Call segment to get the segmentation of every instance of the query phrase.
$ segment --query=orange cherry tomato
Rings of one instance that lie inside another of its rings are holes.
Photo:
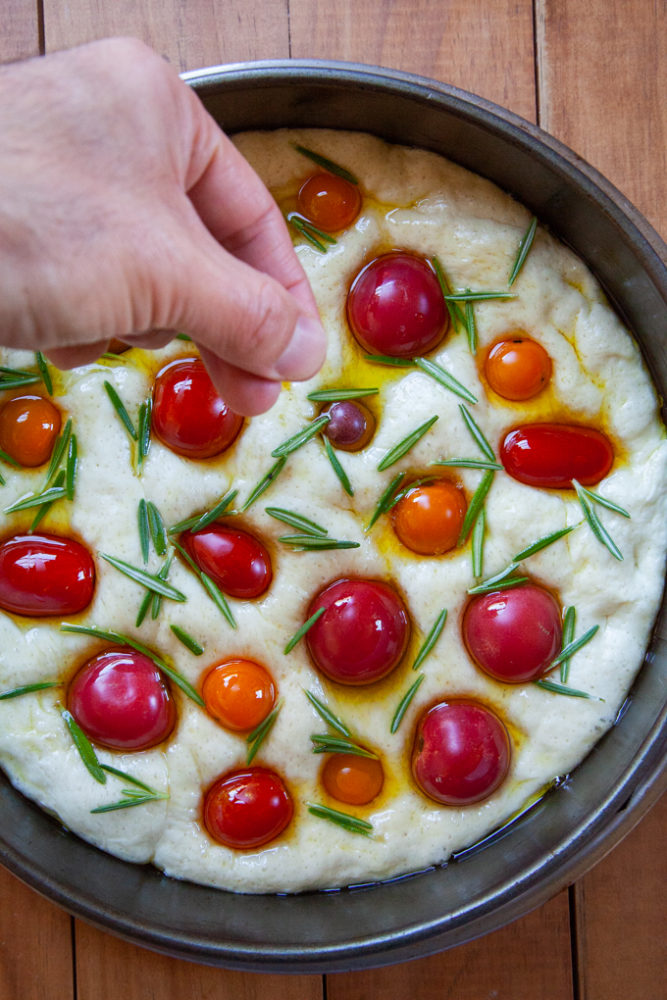
[[[346,228],[355,220],[360,211],[362,198],[357,186],[344,178],[328,173],[318,173],[308,178],[300,188],[297,199],[299,211],[316,226],[326,232],[336,232]]]
[[[332,797],[341,802],[353,805],[362,805],[370,802],[381,792],[384,779],[382,764],[379,760],[351,754],[332,754],[327,760],[322,770],[321,779],[326,792]]]
[[[535,341],[523,336],[516,336],[498,342],[492,346],[485,361],[484,372],[487,380],[494,392],[506,399],[514,401],[526,400],[538,394],[549,382],[552,369],[551,359],[545,349]]]
[[[61,424],[60,412],[48,399],[34,395],[14,397],[6,403],[0,411],[0,448],[23,467],[36,467],[42,465],[50,458],[56,438],[60,430]]]
[[[238,658],[226,661],[214,667],[207,675],[203,684],[202,693],[208,712],[226,728],[236,731],[252,730],[264,720],[274,706],[276,695],[276,688],[272,677],[264,667],[251,660]]]
[[[394,530],[401,543],[414,552],[424,555],[440,555],[456,547],[466,513],[467,506],[463,490],[449,480],[442,479],[418,485],[409,490],[393,509],[392,516]]]

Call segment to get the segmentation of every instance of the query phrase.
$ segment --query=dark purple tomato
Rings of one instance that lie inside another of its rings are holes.
[[[260,767],[249,767],[245,769],[228,773],[217,780],[205,795],[203,811],[204,824],[211,837],[219,843],[232,849],[245,850],[260,847],[278,837],[288,825],[293,815],[293,805],[291,797],[281,777],[271,770]]]
[[[312,599],[307,617],[311,617],[322,606],[326,611],[306,633],[307,646],[316,667],[332,680],[349,685],[369,684],[386,676],[398,665],[405,651],[410,636],[410,620],[403,601],[392,587],[380,581],[356,578],[335,580]]]
[[[508,589],[475,596],[469,602],[463,616],[463,637],[468,650],[475,663],[486,673],[497,680],[512,683],[528,682],[539,678],[560,651],[562,639],[561,608],[551,593],[531,582]]]
[[[352,333],[363,348],[371,353],[400,357],[411,357],[431,351],[443,338],[447,330],[449,319],[441,288],[435,270],[425,258],[404,251],[395,251],[374,259],[361,270],[354,279],[347,298],[347,316]]]
[[[61,616],[82,611],[92,600],[95,583],[95,569],[92,556],[84,546],[73,539],[51,535],[31,534],[11,537],[0,544],[0,607],[6,611],[31,617]]]
[[[423,715],[418,724],[412,754],[412,773],[419,787],[431,800],[450,806],[466,806],[480,801],[491,795],[501,784],[508,773],[511,757],[511,746],[509,736],[505,726],[495,713],[477,702],[465,700],[452,700],[436,704]]]
[[[359,451],[366,446],[372,437],[376,426],[375,418],[369,409],[363,404],[357,401],[347,400],[332,403],[323,412],[330,414],[330,419],[324,428],[323,432],[335,448],[346,451],[353,452]]]
[[[260,540],[248,532],[219,523],[215,523],[195,533],[187,532],[180,537],[183,546],[199,568],[211,578],[224,593],[236,598],[251,599],[261,596],[268,588],[272,579],[272,566],[268,551]]]
[[[92,658],[77,672],[70,685],[68,693],[68,707],[72,715],[89,738],[95,742],[114,750],[145,750],[162,742],[172,731],[176,717],[175,706],[168,687],[159,669],[149,658],[135,650],[124,647],[106,651]]]
[[[521,426],[509,432],[502,441],[500,447],[501,460],[508,474],[522,483],[536,487],[553,488],[571,488],[573,478],[585,486],[595,485],[607,475],[613,463],[614,456],[612,446],[604,434],[590,427],[575,425],[545,423]]]

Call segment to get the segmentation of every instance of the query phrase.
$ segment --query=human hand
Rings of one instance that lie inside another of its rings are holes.
[[[312,377],[325,358],[325,338],[310,287],[294,252],[282,215],[261,181],[176,73],[154,52],[135,39],[111,39],[0,69],[0,344],[43,351],[62,369],[94,361],[114,338],[149,349],[165,345],[178,330],[193,337],[221,396],[240,414],[252,415],[268,409],[278,396],[281,381]]]

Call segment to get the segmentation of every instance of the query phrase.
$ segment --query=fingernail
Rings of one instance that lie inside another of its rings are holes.
[[[275,363],[275,370],[280,379],[293,380],[305,379],[314,375],[323,363],[326,353],[326,336],[322,326],[317,319],[307,316],[301,316],[297,322],[291,339],[283,353]]]

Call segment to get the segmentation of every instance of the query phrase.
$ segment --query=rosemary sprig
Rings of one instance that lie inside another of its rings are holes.
[[[35,359],[40,375],[40,377],[49,395],[53,395],[53,384],[46,360],[42,352],[38,351],[35,354]]]
[[[287,460],[286,456],[281,456],[273,465],[261,480],[258,482],[241,508],[241,512],[247,511],[252,505],[270,486],[273,483],[283,470]]]
[[[548,535],[544,536],[527,546],[513,557],[513,561],[515,564],[547,547],[556,541],[572,532],[578,525],[572,525],[553,532]]]
[[[501,471],[504,467],[499,463],[485,459],[459,458],[452,458],[454,459],[436,461],[430,464],[438,466],[451,467],[457,467],[486,470]]]
[[[416,679],[401,699],[391,720],[390,731],[392,734],[396,733],[406,713],[408,708],[416,694],[418,689],[426,676],[422,673]]]
[[[7,700],[22,696],[26,694],[36,692],[61,686],[63,681],[53,681],[51,682],[39,682],[18,687],[0,694],[0,701]]]
[[[69,443],[72,430],[72,419],[69,417],[62,432],[59,436],[53,449],[50,462],[47,471],[44,490],[50,485],[58,470]]]
[[[130,783],[140,789],[147,792],[153,792],[150,786],[130,774],[105,763],[101,763],[101,767],[104,771]]]
[[[370,837],[373,829],[372,824],[362,819],[320,804],[308,802],[306,804],[309,812],[313,815],[327,820],[345,829],[349,832]]]
[[[15,468],[21,468],[20,463],[11,456],[4,451],[0,449],[0,460],[11,466]]]
[[[484,505],[488,493],[491,487],[495,475],[494,471],[489,470],[485,472],[478,486],[469,503],[459,537],[457,544],[462,545],[466,540],[476,521],[478,516]]]
[[[313,745],[313,753],[334,753],[347,754],[364,757],[371,759],[378,759],[378,755],[346,736],[334,736],[330,734],[312,734],[310,738]]]
[[[140,546],[143,561],[146,565],[149,559],[150,531],[147,502],[144,497],[139,500],[137,515]]]
[[[340,482],[345,492],[350,496],[354,496],[354,491],[348,476],[337,456],[328,438],[324,436],[323,440],[326,453],[333,470]]]
[[[11,513],[50,504],[67,496],[67,489],[63,484],[66,476],[63,471],[61,485],[55,485],[38,494],[32,494],[19,500],[4,509],[4,513]]]
[[[314,536],[324,536],[328,535],[328,530],[306,517],[295,512],[283,508],[273,507],[266,507],[265,512],[270,516],[297,529],[306,534],[310,534]]]
[[[233,614],[226,598],[213,579],[199,568],[184,548],[179,544],[174,542],[175,547],[180,553],[194,572],[205,590],[221,612],[231,627],[235,629],[237,627]]]
[[[332,713],[330,709],[311,692],[305,689],[304,693],[322,720],[342,736],[347,738],[351,738],[352,734],[350,729],[339,717]]]
[[[57,500],[63,498],[57,496],[40,504],[31,524],[29,528],[29,533],[33,532]],[[53,485],[53,489],[65,489],[65,497],[67,497],[67,488],[64,484],[66,479],[66,472],[62,469],[56,477]]]
[[[209,510],[203,514],[194,516],[177,523],[168,529],[169,534],[180,533],[186,531],[196,532],[207,526],[218,518],[226,511],[237,495],[238,490],[232,490],[226,494]]]
[[[346,180],[351,184],[358,185],[359,182],[355,175],[347,169],[319,153],[294,142],[293,148],[316,164],[329,172],[338,176]]]
[[[399,472],[391,481],[381,495],[369,522],[365,530],[368,531],[372,528],[381,515],[387,512],[393,506],[393,495],[399,487],[406,474],[405,472]]]
[[[109,630],[103,630],[94,626],[84,626],[62,622],[59,629],[64,632],[87,635],[110,642],[117,645],[127,645],[151,659],[188,697],[201,707],[204,707],[204,701],[194,688],[180,673],[170,666],[160,657],[140,642],[124,634]]]
[[[379,393],[379,388],[373,387],[371,388],[337,388],[316,390],[308,394],[307,398],[311,401],[316,402],[335,402],[361,398]]]
[[[435,646],[445,626],[448,614],[447,609],[442,609],[430,630],[416,657],[411,670],[415,671],[419,668]]]
[[[78,443],[76,435],[73,432],[70,437],[67,456],[65,484],[67,499],[71,502],[74,498],[76,474],[78,463]]]
[[[624,560],[620,550],[607,531],[600,520],[589,498],[583,488],[577,481],[573,479],[572,483],[586,520],[595,537],[600,543],[606,547],[613,557],[620,561]]]
[[[574,606],[568,606],[565,612],[564,616],[562,632],[562,641],[561,648],[564,649],[573,641],[576,623],[576,611]],[[571,661],[569,658],[560,664],[560,679],[563,684],[567,683]]]
[[[508,566],[498,573],[479,584],[467,590],[469,594],[481,594],[503,589],[509,589],[527,581],[529,577],[521,576],[513,576],[518,567],[518,563],[512,561]]]
[[[449,297],[452,293],[452,288],[450,283],[438,258],[434,256],[431,261],[435,270],[449,315],[453,330],[456,332],[465,326],[465,321],[459,305],[455,302],[451,301]]]
[[[298,534],[294,535],[285,535],[278,538],[279,542],[290,547],[295,551],[322,551],[331,550],[348,549],[360,547],[360,543],[352,541],[337,539],[309,534]]]
[[[407,368],[414,367],[414,363],[412,359],[408,358],[404,358],[387,355],[365,355],[364,360],[371,363],[391,367]]]
[[[317,227],[305,217],[295,212],[291,212],[287,214],[287,222],[314,247],[321,253],[327,253],[328,247],[336,244],[336,239],[329,234]]]
[[[290,639],[286,645],[283,651],[285,655],[289,654],[292,650],[324,613],[326,609],[324,607],[320,607],[310,616]]]
[[[282,706],[282,701],[279,701],[274,708],[269,714],[246,738],[248,749],[246,760],[246,764],[250,764],[269,734],[275,723],[279,712]]]
[[[434,415],[422,424],[396,445],[387,452],[377,467],[379,471],[383,471],[398,461],[413,448],[430,429],[438,419],[438,415]]]
[[[495,463],[496,459],[495,455],[491,446],[481,430],[468,410],[463,404],[459,404],[459,409],[465,423],[473,439],[484,455],[490,462]]]
[[[148,455],[150,449],[151,441],[152,397],[149,395],[139,408],[138,419],[137,442],[137,465],[140,471],[144,461]]]
[[[536,686],[553,693],[586,699],[591,699],[592,696],[589,693],[576,689],[546,679],[542,679],[533,682]]]
[[[15,369],[4,366],[0,366],[0,391],[9,390],[26,386],[41,381],[41,375],[21,369]]]
[[[151,538],[155,551],[158,556],[164,555],[167,549],[167,537],[164,522],[157,507],[154,502],[148,500],[147,507],[147,512]]]
[[[61,709],[61,715],[68,729],[73,742],[84,765],[95,780],[101,784],[106,784],[107,778],[91,743],[70,712],[65,709]]]
[[[471,391],[456,379],[437,363],[427,358],[419,357],[414,357],[414,365],[445,388],[471,404],[476,404],[478,400]]]
[[[472,301],[465,301],[464,306],[464,322],[466,330],[469,348],[471,354],[475,355],[477,350],[478,343],[477,328],[473,305]]]
[[[185,630],[174,624],[170,624],[170,628],[175,636],[193,655],[198,656],[202,655],[204,652],[204,647]]]
[[[566,661],[570,660],[572,656],[592,639],[599,629],[599,625],[594,625],[581,636],[577,639],[570,642],[562,649],[560,653],[551,663],[545,672],[548,673]]]
[[[143,622],[149,608],[151,608],[151,616],[154,621],[158,617],[161,607],[162,597],[158,594],[148,589],[140,606],[135,625],[138,629]],[[166,580],[168,576],[174,556],[173,549],[158,571],[157,576],[162,580]]]
[[[579,484],[581,492],[589,499],[601,506],[626,518],[630,519],[631,517],[630,513],[612,501],[593,491],[584,487]]]
[[[118,393],[114,387],[109,381],[105,380],[103,384],[118,418],[133,441],[138,441],[138,435],[133,423]]]
[[[464,291],[445,295],[445,301],[466,303],[470,302],[513,299],[517,297],[514,293],[510,293],[505,291],[487,291],[483,290],[473,291],[469,288]]]
[[[471,555],[472,561],[472,574],[475,579],[479,579],[483,576],[484,554],[484,547],[486,523],[486,515],[483,505],[480,509],[473,526]]]
[[[293,435],[271,451],[272,457],[280,458],[288,456],[301,447],[317,434],[331,419],[329,414],[325,413],[313,421],[300,431]]]
[[[516,257],[513,264],[508,281],[508,287],[511,287],[516,279],[526,259],[534,241],[537,225],[537,217],[533,216],[527,229],[520,241]]]
[[[122,560],[100,551],[99,555],[107,562],[125,576],[149,590],[171,600],[182,603],[187,600],[186,596],[176,588],[166,582],[157,574],[151,574]]]
[[[161,801],[169,799],[169,794],[165,792],[159,792],[151,789],[150,792],[144,794],[128,789],[123,789],[122,792],[126,797],[119,801],[91,809],[90,814],[100,814],[138,806],[151,802],[157,801]]]

